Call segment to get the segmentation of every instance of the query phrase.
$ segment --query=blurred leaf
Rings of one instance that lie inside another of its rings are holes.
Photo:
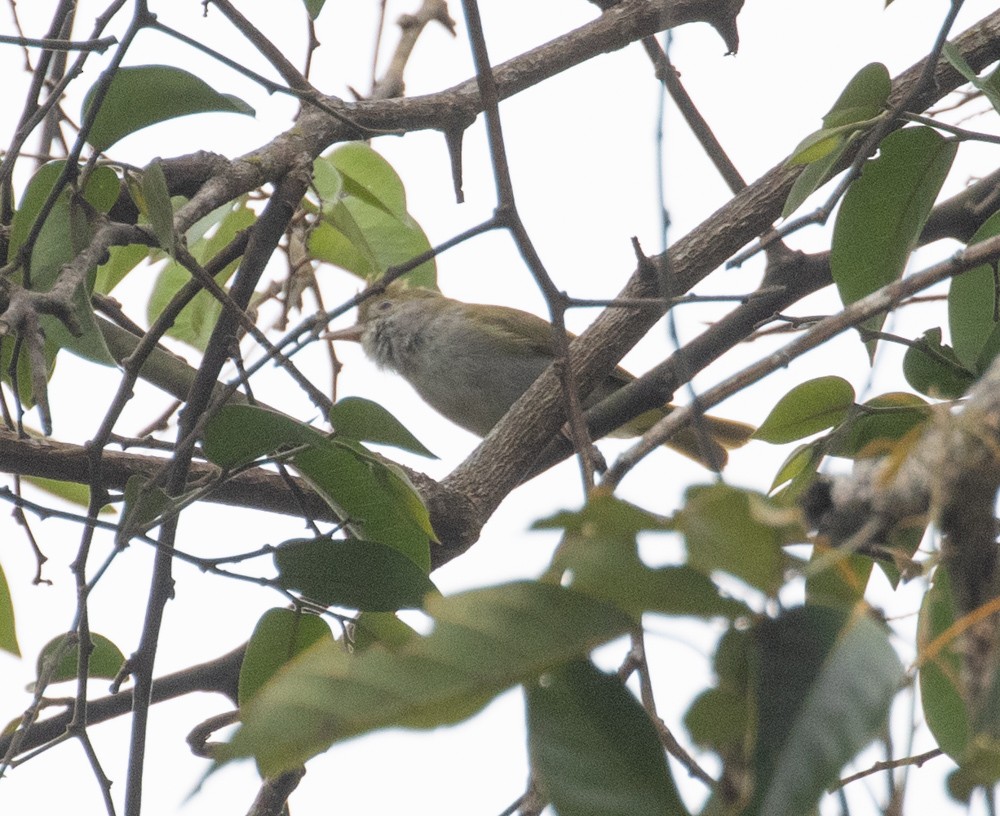
[[[142,212],[147,218],[162,247],[168,254],[173,255],[175,250],[175,237],[173,225],[173,209],[165,176],[161,164],[158,160],[154,160],[143,171],[141,184],[145,208]]]
[[[372,401],[358,397],[346,397],[341,399],[330,409],[329,420],[337,435],[358,441],[391,446],[434,459],[438,458],[430,451],[384,407]]]
[[[951,773],[947,780],[947,788],[952,797],[968,805],[972,795],[978,787],[984,789],[989,796],[1000,777],[1000,739],[978,734],[970,744],[959,768]]]
[[[584,509],[578,512],[562,512],[533,525],[534,529],[563,528],[565,534],[555,554],[552,565],[563,585],[613,603],[638,618],[645,612],[713,618],[718,616],[733,618],[751,613],[743,602],[723,596],[708,576],[691,567],[683,566],[650,569],[638,558],[637,535],[642,531],[664,529],[665,521],[611,495],[593,494]]]
[[[890,644],[885,627],[873,620],[862,605],[852,613],[830,607],[806,606],[761,622],[756,631],[756,705],[759,720],[753,758],[757,784],[747,814],[813,814],[818,801],[843,767],[884,727],[892,701],[904,678],[903,668]]]
[[[808,485],[817,471],[824,454],[824,437],[812,442],[798,446],[793,451],[785,460],[777,472],[768,493],[773,494],[781,487],[781,499],[787,500],[798,496]]]
[[[975,375],[961,364],[952,348],[941,343],[942,332],[938,327],[926,331],[917,343],[907,349],[903,362],[903,372],[909,385],[921,393],[937,399],[956,399],[962,396],[975,381]]]
[[[871,558],[836,549],[821,538],[813,541],[813,549],[810,559],[810,566],[824,559],[828,566],[817,571],[807,570],[806,589],[806,602],[811,605],[841,606],[852,608],[863,599],[873,567],[873,562]],[[831,558],[831,553],[835,553],[841,557]]]
[[[86,139],[97,151],[102,152],[127,135],[156,123],[191,114],[209,112],[226,112],[255,115],[253,108],[235,96],[219,93],[197,76],[175,67],[163,65],[148,65],[116,69],[100,108]],[[86,122],[90,116],[96,85],[86,94],[82,107],[81,121]]]
[[[843,303],[849,305],[901,277],[907,261],[955,156],[958,143],[946,139],[928,127],[908,127],[889,134],[881,143],[878,157],[867,161],[860,177],[850,186],[840,206],[834,228],[830,257],[831,271]],[[865,328],[877,332],[885,319],[880,316],[865,322]],[[868,344],[870,355],[874,349],[873,342]]]
[[[992,354],[985,360],[980,359],[985,346],[1000,325],[1000,294],[998,290],[997,274],[992,265],[984,264],[952,278],[948,298],[949,329],[957,358],[966,368],[982,373],[992,359]],[[990,216],[980,227],[969,242],[969,246],[1000,234],[1000,211]]]
[[[45,675],[48,682],[58,682],[77,679],[79,652],[77,644],[66,646],[68,635],[61,635],[49,641],[42,649],[36,662],[36,677],[40,680],[48,669],[51,673]],[[90,637],[93,648],[88,661],[88,677],[93,678],[115,679],[126,660],[118,647],[109,639],[99,634],[91,632]],[[50,667],[46,664],[53,659],[59,656],[58,663]]]
[[[923,597],[918,618],[918,638],[919,682],[921,701],[926,722],[939,747],[956,761],[960,761],[969,744],[972,730],[970,713],[962,692],[962,666],[964,657],[961,637],[956,634],[946,641],[941,639],[945,632],[956,622],[957,615],[947,570],[940,566],[935,570],[933,584]]]
[[[839,424],[845,420],[854,404],[855,394],[853,387],[845,379],[835,376],[823,376],[796,386],[780,399],[754,434],[753,438],[776,444],[782,444],[800,439]]]
[[[319,640],[329,640],[332,644],[333,638],[329,625],[319,616],[288,609],[275,608],[269,610],[260,618],[248,643],[240,671],[238,689],[238,705],[243,708],[276,672]]]
[[[832,435],[828,447],[828,454],[848,458],[860,458],[883,455],[890,451],[897,442],[928,421],[932,412],[926,401],[915,395],[902,392],[894,392],[881,395],[866,402]]]
[[[684,717],[684,724],[695,744],[717,751],[721,751],[737,746],[746,739],[750,720],[750,710],[746,697],[730,691],[718,688],[709,688],[695,698]]]
[[[17,640],[13,604],[5,574],[0,566],[0,649],[16,656],[21,656]]]
[[[1000,90],[997,86],[998,72],[996,68],[986,79],[981,80],[965,60],[958,48],[951,43],[945,43],[942,49],[942,54],[962,76],[972,84],[977,90],[981,91],[996,111],[1000,112]]]
[[[321,12],[326,1],[327,0],[303,0],[305,6],[309,17],[313,20],[317,19]]]
[[[395,613],[383,612],[365,612],[360,613],[355,619],[353,626],[353,636],[352,641],[355,652],[360,652],[377,644],[391,652],[399,649],[413,638],[418,636],[415,630],[397,617]]]
[[[553,585],[523,582],[466,592],[449,598],[429,596],[426,611],[435,621],[434,631],[427,637],[413,637],[393,652],[374,646],[353,656],[337,645],[319,643],[290,664],[257,694],[242,714],[242,726],[217,755],[220,762],[252,754],[265,774],[272,775],[296,766],[335,743],[357,735],[389,727],[430,728],[465,720],[510,686],[532,678],[627,631],[632,624],[628,616],[603,602]]]
[[[428,513],[420,498],[401,470],[379,459],[354,443],[344,443],[329,439],[315,429],[277,412],[244,405],[226,405],[208,422],[204,434],[204,450],[209,459],[226,469],[246,464],[260,457],[292,448],[302,447],[291,459],[292,464],[347,524],[358,538],[380,542],[401,551],[425,571],[429,571],[429,541],[435,540]]]
[[[537,682],[526,684],[528,735],[531,766],[539,786],[560,816],[658,816],[688,813],[677,791],[660,740],[644,709],[616,677],[604,674],[586,660],[574,660],[543,675]]]
[[[427,593],[436,591],[435,586],[420,567],[396,549],[374,541],[316,539],[286,542],[273,555],[279,573],[276,581],[283,587],[300,593],[306,598],[325,606],[336,606],[369,611],[393,611],[405,608],[420,608]]]
[[[788,560],[781,547],[806,538],[798,523],[791,523],[788,512],[761,495],[720,484],[710,486],[695,486],[688,489],[684,507],[678,514],[678,527],[684,535],[690,565],[707,574],[721,569],[773,597],[784,583],[784,573]]]
[[[49,494],[81,507],[88,507],[90,503],[90,490],[87,485],[59,480],[40,477],[22,476],[22,480]],[[114,506],[106,503],[100,510],[100,514],[111,514],[116,512]]]

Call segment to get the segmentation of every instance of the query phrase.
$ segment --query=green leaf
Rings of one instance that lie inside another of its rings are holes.
[[[76,192],[67,187],[62,190],[49,213],[27,260],[30,269],[32,289],[49,291],[64,267],[90,242],[94,227],[92,223],[94,212],[107,213],[118,198],[120,186],[118,177],[110,167],[97,167],[83,180],[81,192]],[[72,315],[78,325],[79,334],[72,333],[62,321],[52,315],[41,315],[40,321],[46,336],[48,348],[53,351],[64,348],[86,359],[104,365],[115,365],[114,361],[97,326],[90,300],[94,277],[91,272],[86,287],[81,287],[74,293]],[[20,255],[46,200],[58,182],[65,167],[65,161],[47,163],[37,171],[30,181],[12,221],[9,258],[14,259]]]
[[[857,137],[857,133],[840,140],[838,147],[830,152],[824,157],[813,161],[807,165],[799,175],[793,184],[782,211],[782,218],[786,219],[794,213],[805,201],[810,195],[830,180],[834,168],[849,146],[853,144]]]
[[[0,649],[16,656],[21,656],[17,640],[13,604],[8,584],[4,572],[0,566]]]
[[[394,611],[400,609],[421,607],[428,592],[436,592],[435,586],[420,567],[396,549],[374,541],[316,539],[287,542],[277,549],[274,557],[279,573],[277,580],[282,587],[301,593],[305,598],[325,606],[336,606],[369,611]]]
[[[466,719],[510,686],[535,677],[629,630],[632,619],[612,606],[555,585],[523,582],[467,592],[448,598],[429,596],[426,610],[436,623],[428,637],[413,637],[393,652],[374,646],[353,656],[337,645],[320,643],[291,663],[256,695],[242,713],[242,726],[216,756],[221,761],[253,755],[264,774],[271,775],[293,768],[332,745],[357,735],[389,727],[432,728]]]
[[[434,459],[438,458],[430,451],[386,409],[377,403],[358,397],[347,397],[340,400],[330,408],[329,420],[337,435],[358,441],[391,446]]]
[[[996,272],[992,265],[984,264],[954,277],[951,281],[948,298],[949,329],[957,358],[967,368],[981,374],[992,359],[992,354],[986,360],[981,359],[982,353],[1000,324],[1000,296]],[[968,243],[970,247],[977,243],[1000,234],[1000,211],[990,216],[979,228]]]
[[[235,96],[219,93],[197,76],[178,68],[163,64],[117,68],[86,139],[97,151],[102,152],[127,135],[159,122],[191,114],[209,112],[226,112],[255,115],[253,108]],[[86,123],[92,115],[91,109],[95,97],[96,85],[88,91],[83,102],[81,120]]]
[[[838,376],[825,376],[797,385],[781,398],[752,437],[775,444],[781,444],[794,441],[838,425],[845,420],[854,404],[855,392],[849,382]]]
[[[684,724],[695,743],[706,748],[721,752],[733,749],[745,741],[750,722],[750,709],[746,696],[726,689],[711,687],[697,696],[684,716]]]
[[[968,747],[972,732],[970,711],[964,698],[961,678],[964,656],[962,638],[957,634],[949,640],[941,640],[942,635],[956,622],[957,613],[947,570],[939,566],[935,571],[933,583],[922,599],[918,620],[919,674],[920,697],[926,722],[939,747],[956,761],[960,761]]]
[[[305,6],[310,19],[315,20],[317,19],[322,10],[326,0],[303,0]]]
[[[142,212],[147,218],[162,247],[168,254],[173,255],[175,250],[175,235],[173,225],[173,209],[165,176],[159,160],[154,160],[143,170],[141,185],[145,207]]]
[[[843,303],[848,305],[899,279],[955,156],[957,143],[946,139],[928,127],[910,127],[892,133],[882,141],[878,157],[867,162],[860,176],[846,193],[835,222],[830,257],[832,275]],[[866,322],[865,327],[875,332],[880,329],[885,317],[880,316]],[[870,354],[875,345],[869,344]]]
[[[87,485],[59,480],[37,477],[21,476],[22,480],[51,495],[81,507],[88,507],[90,503],[90,490]],[[103,514],[115,513],[113,505],[104,505],[99,512]]]
[[[315,259],[333,264],[366,280],[376,279],[391,267],[402,264],[431,249],[430,243],[419,225],[406,210],[405,192],[401,180],[389,164],[365,143],[348,143],[314,164],[314,186],[320,197],[321,219],[310,232],[308,242],[309,252]],[[436,289],[436,268],[433,259],[424,263],[408,274],[409,281],[418,286]]]
[[[896,443],[916,428],[928,422],[932,415],[931,408],[926,401],[915,395],[902,392],[891,392],[876,397],[864,403],[830,438],[827,450],[830,455],[848,458],[861,458],[883,455],[892,450]]]
[[[355,652],[359,652],[378,644],[391,652],[399,649],[413,638],[418,636],[416,631],[397,617],[394,613],[384,612],[366,612],[359,613],[355,620],[353,626],[352,639]]]
[[[539,786],[560,816],[656,816],[688,813],[674,784],[661,743],[645,711],[617,678],[600,672],[587,660],[574,660],[543,675],[538,682],[526,684],[528,737],[532,768]]]
[[[638,555],[637,536],[641,531],[665,529],[665,521],[611,495],[597,494],[592,496],[583,510],[574,513],[563,512],[535,524],[534,529],[563,528],[566,532],[553,560],[553,568],[563,585],[613,603],[638,619],[645,612],[713,618],[719,616],[733,618],[750,614],[748,607],[740,601],[725,597],[707,575],[687,566],[652,569],[643,564]]]
[[[67,646],[69,635],[60,635],[47,643],[40,652],[36,665],[36,675],[39,680],[45,678],[49,683],[77,679],[79,652],[77,643]],[[125,662],[124,655],[112,641],[102,635],[91,632],[90,637],[93,648],[88,661],[89,678],[115,679]],[[59,660],[55,664],[49,665],[53,660]]]
[[[946,783],[948,791],[953,798],[968,805],[972,794],[978,789],[984,789],[990,796],[995,785],[1000,778],[1000,742],[997,738],[984,734],[975,736],[962,760],[961,766],[949,776]]]
[[[694,486],[687,491],[685,505],[678,515],[678,527],[685,537],[689,565],[707,574],[721,569],[772,596],[783,586],[783,575],[788,562],[781,546],[805,539],[805,533],[789,513],[761,495],[720,484],[711,486]]]
[[[768,493],[774,495],[781,487],[781,497],[786,499],[800,495],[802,490],[806,488],[817,471],[824,454],[824,438],[812,442],[797,446],[786,459],[777,472]]]
[[[903,372],[908,383],[917,391],[937,399],[956,399],[962,396],[975,381],[975,375],[961,364],[951,347],[941,343],[942,332],[938,327],[926,331],[920,340],[908,348],[903,361]]]
[[[976,88],[980,90],[996,111],[1000,111],[1000,88],[997,87],[998,73],[996,69],[984,80],[980,80],[973,69],[968,64],[958,49],[951,43],[945,43],[941,52],[957,71]]]
[[[240,671],[238,687],[238,703],[241,708],[247,705],[262,687],[284,666],[319,640],[333,641],[332,633],[328,624],[320,616],[287,609],[276,608],[267,611],[259,620],[248,643]]]
[[[887,630],[874,620],[863,605],[852,612],[820,606],[809,606],[789,611],[777,619],[762,621],[755,633],[757,738],[753,753],[756,781],[754,797],[746,814],[804,814],[813,813],[818,801],[846,763],[865,747],[884,725],[891,704],[904,678],[903,668],[889,642]]]
[[[402,552],[425,571],[429,571],[429,542],[435,539],[428,513],[416,491],[400,470],[369,453],[355,443],[344,443],[328,439],[316,430],[280,413],[245,405],[226,405],[205,425],[204,452],[215,463],[226,468],[247,464],[260,457],[292,448],[301,448],[291,459],[291,463],[349,526],[356,537],[383,543]]]
[[[98,267],[95,278],[94,292],[101,294],[109,294],[124,277],[150,255],[150,248],[144,245],[131,244],[124,246],[114,246],[110,248],[108,262]]]
[[[821,537],[813,543],[813,549],[810,559],[810,567],[822,562],[826,567],[810,570],[807,566],[806,593],[807,603],[813,605],[842,606],[846,608],[852,608],[863,599],[873,567],[873,562],[870,558],[834,548]]]
[[[250,228],[256,220],[256,214],[246,206],[246,201],[242,199],[212,214],[207,225],[197,224],[188,231],[189,250],[201,264],[215,255],[233,240],[240,231]],[[181,311],[167,332],[171,336],[203,351],[207,346],[222,307],[214,296],[206,291],[200,291]],[[176,261],[169,261],[158,275],[147,305],[147,318],[152,324],[175,296],[190,280],[191,274]],[[237,258],[215,276],[216,283],[223,285],[235,271],[239,263]],[[193,238],[202,227],[216,226],[210,237]]]
[[[831,128],[845,125],[862,123],[880,114],[885,110],[891,90],[891,78],[885,65],[878,63],[871,63],[860,69],[850,81],[823,120],[824,127]]]

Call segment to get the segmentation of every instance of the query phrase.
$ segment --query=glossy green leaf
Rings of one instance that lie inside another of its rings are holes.
[[[558,574],[563,585],[613,603],[638,618],[645,612],[704,617],[737,617],[751,613],[743,602],[724,596],[706,574],[687,566],[650,569],[638,558],[637,537],[640,532],[666,528],[663,520],[613,496],[600,494],[592,496],[584,509],[576,513],[564,512],[534,524],[535,529],[563,528],[565,534],[554,557],[552,567]]]
[[[529,753],[536,783],[560,816],[659,816],[688,814],[672,778],[660,740],[644,709],[616,677],[602,673],[587,660],[576,660],[553,669],[526,687]]]
[[[289,609],[276,608],[267,611],[259,620],[247,645],[245,655],[241,665],[238,686],[238,703],[241,708],[246,706],[271,677],[295,657],[320,640],[327,640],[332,643],[333,637],[329,625],[319,616]]]
[[[277,549],[274,557],[280,585],[322,605],[372,611],[394,611],[400,609],[422,607],[425,595],[437,590],[424,571],[409,558],[394,548],[374,541],[318,539],[287,542]]]
[[[915,345],[908,348],[903,360],[903,372],[908,383],[919,392],[936,399],[956,399],[962,396],[975,381],[975,374],[962,365],[952,348],[941,342],[942,333],[939,328],[928,329]]]
[[[400,470],[369,453],[355,443],[343,443],[329,439],[314,429],[280,413],[245,405],[227,405],[205,426],[204,452],[215,463],[228,468],[249,463],[257,458],[291,448],[301,448],[291,459],[291,463],[343,519],[349,520],[349,527],[358,538],[380,542],[401,551],[425,571],[429,571],[429,543],[434,537],[427,511],[415,490]]]
[[[882,141],[878,157],[867,162],[860,177],[851,186],[841,204],[834,227],[830,259],[832,275],[843,303],[848,305],[900,278],[909,257],[955,156],[958,143],[946,139],[928,127],[910,127],[892,133]],[[866,323],[865,328],[878,331],[885,317],[876,317]],[[869,344],[870,354],[875,345]]]
[[[239,232],[250,228],[256,220],[256,214],[246,206],[245,200],[241,200],[214,215],[208,227],[216,227],[209,238],[193,238],[190,230],[188,235],[189,249],[196,260],[203,264],[229,244]],[[217,299],[208,291],[200,291],[182,310],[167,333],[171,336],[203,351],[207,346],[222,308]],[[176,261],[169,261],[159,273],[147,304],[147,318],[152,323],[164,310],[174,297],[191,279],[190,273]],[[222,286],[235,271],[239,263],[238,258],[226,266],[214,279]]]
[[[156,160],[147,165],[142,174],[141,186],[145,208],[141,211],[147,218],[162,247],[168,254],[173,255],[175,247],[175,235],[173,225],[173,209],[165,176],[160,162]]]
[[[0,649],[16,656],[21,656],[17,640],[13,605],[8,583],[2,568],[0,566]]]
[[[77,644],[66,646],[68,635],[60,635],[47,643],[40,652],[36,665],[36,675],[39,680],[45,677],[48,683],[77,679],[79,652]],[[99,634],[92,632],[90,636],[93,648],[88,661],[89,678],[115,679],[125,662],[124,654],[111,640]],[[49,662],[58,659],[58,662],[50,666]]]
[[[959,635],[945,641],[938,640],[955,622],[957,615],[947,570],[940,566],[935,570],[933,583],[922,599],[918,622],[919,670],[920,695],[925,720],[939,747],[958,762],[967,749],[972,733],[970,713],[962,691],[963,649]]]
[[[406,204],[405,189],[401,179],[389,163],[366,142],[351,142],[340,146],[329,154],[328,159],[341,175],[345,193],[384,211],[403,222],[409,217]]]
[[[295,767],[335,743],[357,735],[389,727],[430,728],[460,721],[474,714],[504,689],[535,677],[629,630],[632,619],[612,606],[576,592],[548,584],[523,582],[467,592],[448,598],[429,596],[426,611],[435,621],[433,632],[425,637],[414,637],[392,652],[375,646],[353,656],[337,645],[318,644],[289,665],[256,695],[242,713],[242,726],[218,755],[219,761],[253,755],[264,773],[270,775]]]
[[[954,277],[951,281],[948,298],[949,328],[956,356],[966,368],[982,373],[992,359],[992,354],[986,359],[981,359],[983,351],[1000,324],[1000,288],[994,268],[987,263]],[[969,242],[970,246],[1000,234],[1000,212],[996,212],[983,223]]]
[[[329,413],[329,420],[337,435],[349,439],[394,447],[434,459],[438,458],[429,450],[387,410],[377,403],[360,397],[344,397],[332,406]]]
[[[788,562],[781,546],[805,539],[805,534],[791,518],[790,514],[762,496],[725,485],[720,484],[711,486],[696,486],[687,490],[685,505],[678,515],[678,525],[684,536],[690,566],[709,574],[721,569],[770,595],[775,595],[784,583],[783,575]]]
[[[883,455],[891,450],[897,442],[916,428],[930,420],[933,412],[927,402],[918,396],[902,392],[893,392],[878,396],[864,403],[832,436],[828,444],[828,454],[849,458],[859,458]]]
[[[808,606],[789,611],[776,619],[763,621],[755,632],[757,737],[753,752],[756,781],[754,796],[746,814],[809,814],[840,771],[884,727],[890,706],[904,678],[903,668],[888,639],[888,631],[861,606],[852,612],[821,606]]]
[[[102,152],[127,135],[156,123],[191,114],[210,112],[224,112],[255,115],[253,108],[235,96],[219,93],[199,77],[176,67],[163,65],[147,65],[117,69],[86,139],[96,150]],[[90,88],[83,102],[81,120],[88,121],[96,89]]]
[[[794,387],[780,399],[754,434],[753,438],[776,444],[781,444],[798,440],[839,424],[845,420],[854,404],[855,391],[848,381],[836,376],[824,376],[806,382]]]

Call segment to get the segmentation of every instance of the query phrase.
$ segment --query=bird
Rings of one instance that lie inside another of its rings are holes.
[[[511,307],[470,303],[449,298],[437,291],[394,280],[381,292],[360,303],[356,325],[325,333],[325,339],[359,342],[368,357],[380,367],[401,375],[429,405],[452,422],[483,438],[557,356],[552,325],[536,315]],[[706,415],[699,418],[700,428],[686,427],[664,444],[710,468],[722,467],[727,459],[726,449],[738,447],[748,442],[755,429],[742,422]],[[621,437],[639,436],[676,407],[668,404],[639,415],[609,435]],[[582,402],[585,410],[633,380],[635,376],[619,366]]]

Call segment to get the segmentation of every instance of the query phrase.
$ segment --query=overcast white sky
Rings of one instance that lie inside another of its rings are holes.
[[[503,104],[504,127],[520,212],[557,284],[575,296],[608,298],[616,293],[633,269],[632,235],[651,252],[660,244],[653,157],[658,90],[642,49],[635,46],[591,62]],[[886,11],[881,0],[749,0],[740,20],[741,52],[729,58],[719,37],[705,25],[676,30],[672,56],[690,92],[747,181],[777,163],[812,129],[854,72],[870,61],[883,61],[894,75],[917,60],[931,44],[948,2],[898,0]],[[292,803],[295,814],[495,814],[521,794],[527,775],[520,698],[515,691],[502,697],[471,723],[430,734],[390,732],[343,745],[314,761]],[[234,156],[264,144],[287,127],[296,106],[159,34],[146,33],[126,63],[179,63],[257,108],[257,119],[213,114],[156,126],[122,141],[113,155],[137,165],[205,148]],[[40,645],[71,624],[75,601],[67,565],[75,553],[79,534],[74,526],[34,521],[54,587],[31,586],[34,564],[27,545],[5,511],[0,513],[0,559],[13,593],[24,661],[0,653],[0,721],[20,714]],[[192,815],[243,812],[256,790],[256,774],[248,764],[225,769],[185,802],[206,764],[187,752],[183,739],[194,724],[224,709],[225,700],[206,696],[154,707],[151,724],[146,783],[146,813]],[[533,520],[582,501],[574,464],[564,464],[509,497],[471,552],[433,575],[445,593],[539,573],[552,552],[553,535],[525,532]],[[465,139],[465,205],[454,203],[443,139],[433,132],[376,140],[375,147],[393,163],[405,182],[411,210],[435,244],[488,217],[495,205],[481,120]],[[261,611],[282,601],[268,590],[230,585],[179,564],[176,600],[169,605],[158,665],[162,673],[219,655],[246,639]],[[465,244],[439,259],[440,287],[451,296],[545,312],[508,238],[493,234]],[[99,792],[75,742],[16,769],[0,786],[1,812],[103,812]],[[356,393],[378,400],[399,415],[442,460],[405,462],[442,477],[464,458],[477,441],[416,401],[401,381],[378,373],[353,349],[344,349],[341,394]],[[334,95],[367,88],[376,3],[330,3],[319,22],[320,48],[312,77],[317,86]],[[675,727],[691,695],[707,682],[711,626],[657,618],[650,622],[654,680],[659,685],[662,714]],[[593,18],[596,10],[583,0],[481,0],[493,63],[504,60]],[[672,237],[680,236],[727,200],[728,193],[671,108],[667,112],[665,158]],[[127,653],[134,649],[145,604],[151,553],[138,543],[117,561],[91,603],[92,629],[110,637]],[[96,429],[119,374],[62,357],[52,387],[56,438],[84,442]],[[187,512],[180,528],[185,549],[203,554],[275,543],[302,533],[296,522],[206,507]],[[720,412],[759,422],[781,392],[819,373],[840,373],[863,390],[870,370],[853,338],[796,364],[724,406]],[[410,95],[439,90],[472,76],[467,42],[432,26],[417,47],[407,76]],[[622,496],[663,512],[687,484],[708,478],[699,468],[662,451],[649,459],[624,483]],[[160,19],[268,74],[267,66],[234,35],[214,9],[203,19],[200,1],[149,3]],[[299,65],[304,54],[305,24],[298,3],[239,5]],[[756,443],[735,454],[727,479],[764,489],[787,451]],[[0,108],[0,146],[8,143],[25,77],[19,50],[5,45],[0,52],[7,104]],[[121,796],[127,723],[95,727],[92,737]],[[911,807],[934,795],[936,813],[957,809],[940,791],[946,759],[916,772]],[[144,388],[118,430],[125,434],[142,427],[166,400]],[[760,268],[751,263],[697,290],[736,293],[754,289]],[[654,332],[625,362],[639,372],[669,353],[665,332]],[[18,4],[27,34],[41,35],[54,1]],[[703,387],[762,353],[758,346],[738,350],[697,381]],[[691,337],[720,309],[711,307],[680,313],[680,336]],[[343,274],[325,269],[327,302],[352,294],[357,285]],[[328,381],[327,363],[319,352],[301,357],[301,366],[321,385]],[[993,10],[995,2],[969,0],[956,32]],[[897,614],[915,613],[921,589],[914,586],[890,600]],[[306,420],[315,416],[304,399],[265,398]],[[66,103],[71,114],[99,69],[95,60]],[[662,537],[647,544],[649,558],[666,561],[677,544]],[[962,149],[968,169],[952,174],[951,193],[975,171],[977,151]],[[150,277],[140,272],[122,288],[121,299],[142,296]],[[860,784],[851,791],[857,813],[871,812],[871,797]],[[83,0],[77,15],[85,32],[101,5]],[[835,308],[826,296],[795,308],[800,315]],[[824,242],[818,231],[796,236],[792,245],[810,249]],[[14,34],[9,8],[0,12],[0,33]],[[418,3],[390,1],[390,20]],[[581,310],[569,318],[578,330],[594,316]],[[603,449],[610,460],[625,444],[611,441]]]

